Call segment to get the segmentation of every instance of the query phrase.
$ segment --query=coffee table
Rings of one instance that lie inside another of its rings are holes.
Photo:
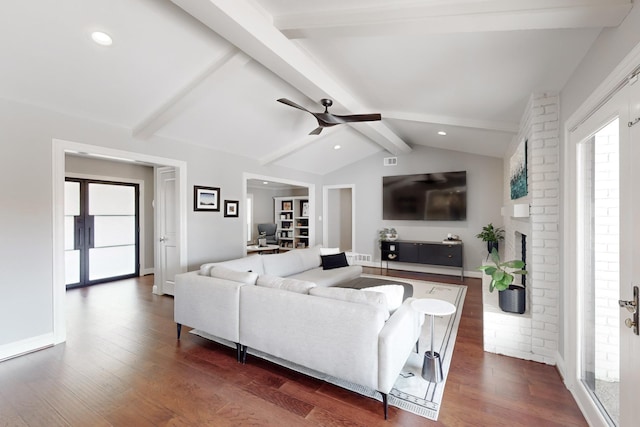
[[[410,297],[412,297],[413,293],[413,285],[408,283],[378,278],[364,277],[359,277],[336,285],[333,287],[349,288],[356,289],[360,289],[378,286],[389,285],[399,285],[403,286],[404,290],[403,297],[403,301]]]
[[[257,253],[259,254],[267,252],[276,253],[280,252],[279,251],[279,245],[275,244],[269,244],[265,246],[253,245],[251,245],[247,246],[247,254],[253,253]]]
[[[434,316],[445,316],[455,313],[456,308],[453,304],[442,300],[425,298],[427,299],[418,299],[411,302],[412,308],[417,311],[431,316],[430,335],[431,340],[430,345],[430,350],[425,351],[422,373],[422,377],[429,382],[442,382],[443,376],[440,354],[434,351]]]

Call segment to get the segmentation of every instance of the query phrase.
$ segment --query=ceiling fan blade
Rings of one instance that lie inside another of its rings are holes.
[[[310,132],[309,135],[319,135],[321,132],[323,128],[324,127],[319,126]]]
[[[344,122],[357,122],[374,121],[378,121],[382,119],[381,114],[377,113],[373,114],[366,114],[344,115],[332,115],[337,118],[338,118]]]
[[[311,113],[310,111],[303,107],[285,98],[279,98],[281,99],[277,99],[277,101],[286,105]]]

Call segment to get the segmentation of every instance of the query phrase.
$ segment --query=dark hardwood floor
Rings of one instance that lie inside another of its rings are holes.
[[[482,352],[482,305],[479,279],[465,279],[468,290],[438,423],[433,422],[390,406],[389,421],[383,420],[381,403],[250,356],[245,366],[236,363],[235,351],[184,332],[181,342],[176,340],[172,297],[151,294],[152,276],[67,291],[67,343],[0,363],[0,426],[196,426],[201,425],[224,426],[255,425],[294,426],[580,426],[587,425],[554,367]],[[390,271],[389,275],[444,282],[456,281],[454,277]],[[380,269],[369,268],[366,272],[380,274]]]

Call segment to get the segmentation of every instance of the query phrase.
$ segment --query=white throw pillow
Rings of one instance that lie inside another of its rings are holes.
[[[394,312],[402,305],[403,301],[404,291],[404,287],[400,285],[384,285],[365,288],[360,289],[363,291],[379,292],[385,294],[390,313]]]
[[[309,291],[317,285],[312,282],[300,280],[267,275],[260,275],[256,281],[256,285],[266,287],[279,289],[304,294],[309,294]]]
[[[332,299],[345,301],[368,305],[381,308],[385,311],[386,315],[385,320],[389,318],[389,312],[387,300],[385,294],[381,292],[373,292],[356,289],[331,287],[316,287],[309,291],[310,295]]]
[[[321,247],[320,250],[320,255],[332,255],[340,253],[340,248],[327,248]]]
[[[211,268],[209,275],[212,277],[229,280],[238,282],[243,283],[249,285],[255,285],[259,274],[252,272],[245,272],[232,270],[225,267],[219,266],[215,266]]]

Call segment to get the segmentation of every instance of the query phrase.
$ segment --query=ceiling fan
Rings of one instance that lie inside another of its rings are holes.
[[[320,113],[312,112],[301,106],[285,98],[280,98],[277,101],[295,108],[302,110],[311,114],[315,117],[318,122],[318,127],[309,133],[309,135],[316,135],[320,134],[323,128],[351,122],[356,122],[377,121],[381,120],[381,114],[377,113],[373,114],[336,115],[328,112],[328,108],[332,106],[333,102],[331,99],[321,99],[321,103],[325,107],[325,111]]]

